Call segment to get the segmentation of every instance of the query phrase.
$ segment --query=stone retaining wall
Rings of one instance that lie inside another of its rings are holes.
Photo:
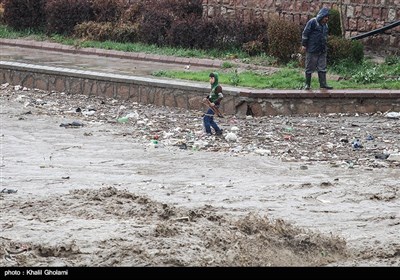
[[[365,33],[385,26],[388,24],[400,19],[400,0],[341,0],[339,1],[327,0],[318,1],[302,0],[203,0],[204,15],[209,17],[222,16],[230,17],[236,15],[251,20],[255,20],[258,16],[267,19],[272,16],[278,16],[294,22],[304,26],[309,19],[314,16],[324,6],[338,10],[341,14],[346,38]],[[380,34],[362,39],[362,41],[366,47],[379,52],[399,53],[400,45],[400,26]]]
[[[52,91],[107,97],[121,100],[161,106],[177,107],[190,110],[204,110],[206,106],[201,103],[202,99],[209,93],[209,84],[157,79],[70,69],[35,65],[22,63],[0,61],[0,84],[8,83],[12,85],[18,85],[29,88],[36,88],[48,91]],[[230,87],[224,87],[224,93],[225,97],[221,109],[226,115],[234,115],[241,117],[248,115],[258,116],[275,115],[287,115],[313,113],[364,113],[392,111],[400,112],[400,90],[347,91],[343,90],[320,91],[282,90],[258,90]]]

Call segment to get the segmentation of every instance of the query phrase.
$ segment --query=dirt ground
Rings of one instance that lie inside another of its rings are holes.
[[[0,88],[1,128],[0,248],[0,266],[269,266],[400,266],[400,205],[399,118],[388,118],[387,112],[361,115],[345,114],[235,118],[231,116],[216,119],[225,132],[221,137],[203,135],[201,112],[151,106],[85,96],[12,87],[6,84]]]

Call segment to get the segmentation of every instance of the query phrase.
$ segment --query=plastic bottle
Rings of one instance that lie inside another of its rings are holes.
[[[124,123],[128,122],[129,118],[125,116],[125,117],[118,118],[117,121],[120,123]]]

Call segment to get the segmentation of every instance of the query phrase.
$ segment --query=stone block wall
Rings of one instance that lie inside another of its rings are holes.
[[[341,14],[346,39],[348,38],[368,32],[383,27],[400,19],[400,0],[341,0],[337,1],[327,0],[316,1],[304,0],[295,0],[291,1],[287,0],[203,0],[204,16],[209,17],[222,16],[231,17],[236,15],[251,20],[255,20],[260,17],[267,19],[274,15],[294,22],[304,26],[309,19],[314,16],[323,7],[327,7],[338,10]],[[381,53],[394,54],[400,52],[400,26],[399,26],[383,33],[361,39],[366,48]]]
[[[209,83],[196,84],[192,82],[183,82],[122,75],[44,66],[33,65],[22,63],[0,61],[0,84],[8,83],[14,86],[18,85],[29,88],[36,88],[49,91],[65,92],[71,94],[78,94],[91,95],[144,104],[153,104],[159,106],[177,107],[189,110],[199,110],[203,111],[207,108],[201,103],[205,95],[209,93]],[[245,117],[249,115],[256,117],[272,115],[285,115],[331,113],[365,113],[384,112],[392,110],[396,112],[400,111],[400,90],[363,90],[353,91],[337,90],[325,91],[279,90],[271,89],[259,90],[231,87],[224,87],[224,99],[220,110],[226,115],[234,115],[238,117]]]

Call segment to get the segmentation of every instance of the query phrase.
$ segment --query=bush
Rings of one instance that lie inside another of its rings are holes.
[[[353,41],[355,40],[351,41],[351,56],[356,63],[360,63],[364,58],[364,45],[359,41]]]
[[[385,63],[388,65],[396,65],[396,63],[399,67],[400,65],[400,56],[393,55],[389,55],[385,57]]]
[[[90,2],[86,0],[47,0],[45,8],[47,19],[47,23],[46,30],[47,34],[51,34],[55,33],[63,35],[72,35],[75,25],[87,21],[92,21],[94,18],[92,7]]]
[[[121,23],[117,24],[109,22],[97,22],[89,21],[91,22],[86,22],[76,25],[74,29],[74,36],[85,40],[102,41],[129,42],[135,42],[137,35],[137,31],[134,25]]]
[[[335,36],[342,37],[343,33],[342,34],[341,20],[340,18],[341,16],[338,10],[332,9],[331,9],[328,23],[329,31],[329,35]]]
[[[27,0],[5,0],[3,6],[4,4],[4,16],[3,14],[5,24],[17,30],[31,29],[36,30],[40,30],[44,27],[45,23],[45,11],[44,13],[45,0],[37,0],[33,1]]]
[[[287,21],[283,19],[277,18],[272,18],[268,25],[268,36],[269,40],[268,45],[268,51],[270,55],[274,56],[278,59],[280,63],[287,63],[292,59],[292,55],[298,53],[301,43],[301,32],[300,27],[292,22]]]
[[[191,0],[187,1],[175,0],[166,0],[162,1],[156,0],[148,0],[145,5],[141,5],[140,9],[136,9],[138,4],[134,4],[133,8],[130,12],[130,17],[139,24],[139,35],[140,41],[150,44],[163,45],[171,44],[171,42],[177,42],[177,44],[185,45],[187,44],[187,40],[183,38],[179,40],[176,35],[177,30],[185,30],[187,34],[181,34],[182,37],[187,36],[193,38],[190,34],[188,35],[189,30],[182,25],[185,23],[191,24],[197,20],[195,19],[201,19],[203,10],[201,0]],[[174,30],[170,31],[170,30],[174,22]]]
[[[144,6],[143,2],[136,2],[134,3],[129,5],[124,11],[121,17],[121,21],[124,22],[137,23],[139,22],[143,12]]]
[[[256,21],[246,22],[239,18],[232,19],[221,17],[217,17],[210,19],[205,19],[192,12],[191,16],[182,17],[177,19],[172,22],[168,30],[166,30],[167,39],[166,41],[169,45],[182,47],[204,49],[211,49],[228,50],[242,48],[244,43],[252,42],[245,46],[249,51],[258,52],[266,49],[267,40],[266,31],[267,23],[261,19]]]
[[[327,55],[328,59],[328,64],[333,64],[345,59],[349,59],[355,63],[359,63],[363,60],[364,56],[364,52],[363,45],[358,41],[353,41],[348,39],[342,38],[335,36],[331,36],[328,40],[328,51]]]
[[[229,76],[229,81],[232,85],[237,86],[238,86],[241,81],[240,77],[238,73],[238,70],[236,69],[232,71],[231,72]]]
[[[241,46],[237,44],[238,37],[242,36],[238,31],[240,24],[234,20],[226,18],[219,17],[215,17],[207,21],[213,26],[214,32],[208,33],[208,37],[212,40],[214,45],[213,48],[224,50],[239,47]]]
[[[167,32],[170,28],[171,24],[173,21],[172,17],[164,12],[153,7],[149,6],[149,8],[143,13],[142,19],[139,23],[139,40],[144,43],[150,44],[154,44],[160,46],[167,44],[166,38],[167,36]]]
[[[94,16],[94,20],[97,22],[116,22],[120,20],[123,13],[126,8],[126,6],[125,1],[121,0],[97,0],[92,2],[92,7]]]
[[[171,26],[167,33],[167,43],[172,46],[176,46],[186,48],[201,48],[203,47],[202,43],[204,34],[202,30],[201,31],[203,24],[203,20],[196,17],[186,18],[174,21]]]
[[[212,48],[216,48],[222,50],[238,49],[243,47],[243,45],[249,42],[257,40],[263,44],[262,48],[266,49],[267,39],[266,33],[267,23],[261,19],[251,22],[247,22],[241,18],[230,18],[216,17],[205,21],[206,21],[209,29],[202,32],[209,32],[207,33],[208,40],[212,40]]]
[[[196,22],[199,24],[196,27],[195,32],[196,36],[195,43],[195,48],[203,49],[208,50],[213,49],[217,49],[218,42],[213,35],[218,33],[218,29],[217,28],[213,22],[204,20],[203,19]]]
[[[187,18],[201,18],[203,14],[203,7],[202,5],[203,1],[201,0],[188,0],[184,1],[180,0],[165,0],[160,2],[160,8],[163,10],[168,11],[169,14],[173,16],[174,20],[181,20]]]
[[[0,0],[0,24],[4,24],[5,23],[4,20],[4,2],[3,4]]]
[[[258,40],[254,40],[243,44],[242,46],[242,50],[246,52],[248,55],[253,56],[257,55],[263,52],[265,47],[262,41]]]
[[[268,37],[267,33],[268,27],[268,23],[261,18],[253,21],[237,21],[241,24],[237,26],[236,33],[242,34],[238,43],[239,46],[247,48],[248,49],[244,51],[250,51],[251,53],[258,54],[262,52],[267,51],[268,45]]]
[[[379,68],[375,67],[371,69],[366,69],[363,71],[359,71],[355,73],[352,77],[352,80],[357,83],[362,84],[368,84],[373,83],[384,80],[384,74],[379,71]]]

